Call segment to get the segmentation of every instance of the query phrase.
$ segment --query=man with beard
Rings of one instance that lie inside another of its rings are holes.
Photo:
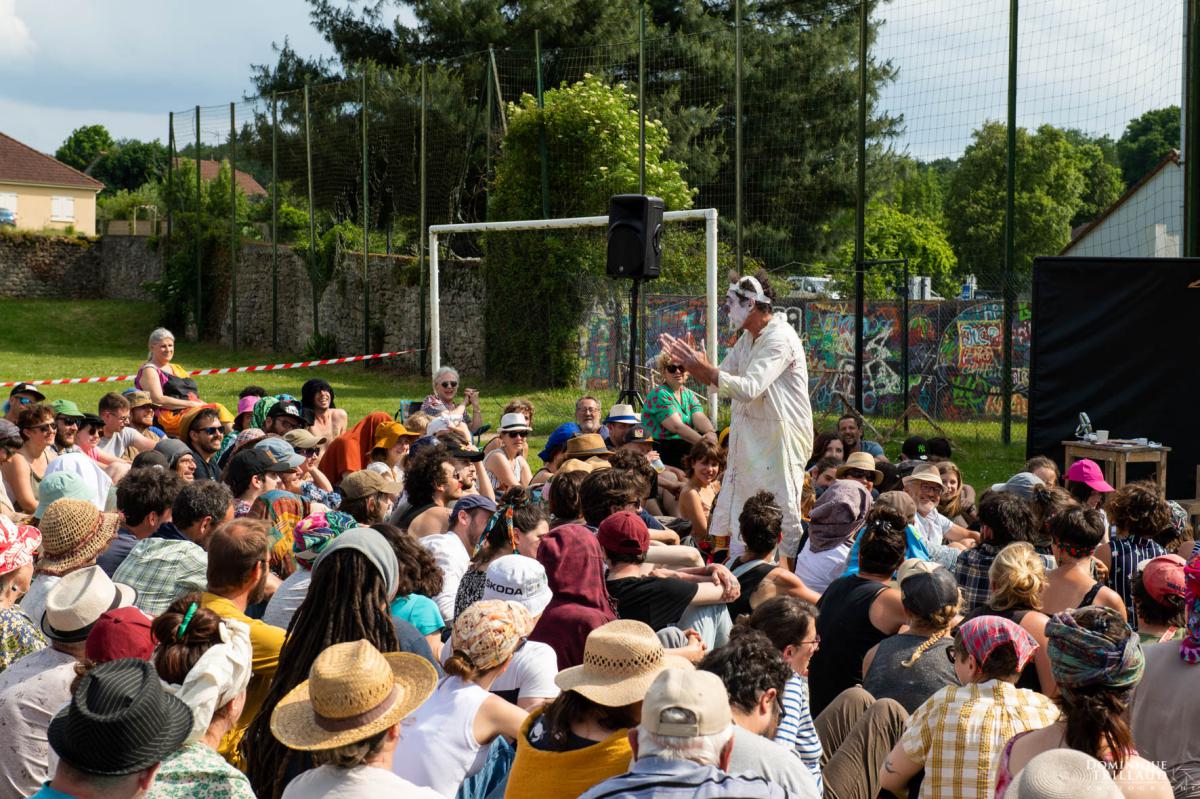
[[[52,401],[50,405],[55,413],[54,423],[55,427],[55,433],[54,450],[59,454],[79,451],[76,440],[79,427],[84,418],[84,414],[73,401],[60,399]]]
[[[463,493],[460,472],[444,446],[438,445],[423,450],[409,461],[406,472],[406,488],[410,509],[394,523],[418,539],[428,535],[445,532],[449,529],[450,509]]]
[[[216,456],[220,449],[224,434],[217,410],[209,405],[200,408],[189,410],[180,417],[179,436],[188,447],[196,463],[195,479],[221,480],[221,472]]]
[[[137,590],[136,606],[151,617],[163,614],[177,596],[203,590],[207,584],[207,557],[205,551],[215,527],[234,518],[233,496],[224,484],[208,480],[197,480],[185,485],[174,498],[171,508],[171,520],[162,524],[151,536],[136,543],[114,572],[114,579]]]
[[[855,452],[865,452],[876,459],[887,460],[882,446],[877,442],[864,439],[861,419],[853,414],[845,414],[838,420],[838,436],[843,445],[843,454],[844,458]]]
[[[235,619],[249,626],[252,649],[252,675],[247,688],[244,709],[233,729],[221,741],[217,751],[228,759],[232,755],[246,728],[261,709],[277,667],[287,631],[246,616],[246,607],[262,602],[267,596],[271,539],[269,526],[266,521],[244,517],[223,524],[214,531],[209,543],[207,574],[208,589],[202,596],[202,605],[224,618]]]
[[[602,416],[600,402],[593,396],[583,396],[575,403],[575,422],[583,434],[589,434],[594,433],[599,434],[604,438],[608,438],[608,429],[601,424]]]
[[[310,427],[311,418],[298,401],[294,400],[281,400],[273,405],[268,411],[263,426],[264,432],[269,435],[276,435],[282,437],[293,430]]]

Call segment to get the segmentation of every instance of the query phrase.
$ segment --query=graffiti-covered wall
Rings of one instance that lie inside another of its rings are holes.
[[[864,411],[871,415],[896,415],[904,409],[902,346],[908,346],[909,396],[936,419],[965,420],[1000,416],[1002,363],[1002,307],[1000,301],[911,301],[907,336],[901,336],[902,310],[897,302],[872,302],[866,304],[864,323]],[[811,400],[817,411],[840,411],[837,392],[853,398],[854,354],[854,310],[852,302],[783,300],[778,308],[803,337],[809,362]],[[619,368],[627,348],[627,309],[624,303],[613,301],[594,310],[581,347],[586,387],[599,390],[619,388]],[[705,298],[651,295],[647,300],[646,337],[648,358],[653,361],[659,333],[664,332],[705,340]],[[1030,307],[1022,302],[1013,331],[1013,414],[1024,417],[1027,409]],[[733,339],[721,312],[721,356]]]

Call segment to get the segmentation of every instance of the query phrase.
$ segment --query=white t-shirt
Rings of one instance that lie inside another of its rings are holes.
[[[100,438],[96,448],[118,458],[124,458],[126,454],[140,434],[134,428],[126,427],[111,436]]]
[[[848,542],[820,552],[813,552],[806,543],[805,548],[797,555],[794,571],[803,581],[807,587],[819,593],[823,593],[830,583],[843,574],[853,543]]]
[[[554,681],[558,668],[557,656],[553,648],[543,642],[528,641],[514,654],[508,667],[492,684],[490,691],[516,705],[517,699],[554,699],[560,692]],[[450,646],[443,646],[443,653],[452,655]]]
[[[454,608],[460,582],[470,565],[470,556],[458,535],[451,531],[446,533],[432,534],[418,539],[419,543],[427,549],[443,572],[443,590],[434,598],[445,621],[450,624],[454,618]]]
[[[263,614],[262,621],[270,625],[286,630],[293,616],[305,599],[308,587],[312,577],[312,572],[298,567],[296,571],[283,581],[272,596]]]
[[[362,765],[347,769],[324,765],[303,773],[289,783],[282,795],[283,799],[376,799],[380,797],[393,797],[397,799],[442,799],[441,795],[431,789],[415,785],[384,768]]]

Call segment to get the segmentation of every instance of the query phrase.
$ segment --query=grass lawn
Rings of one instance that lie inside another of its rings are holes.
[[[0,381],[132,374],[145,360],[147,335],[156,325],[157,313],[154,304],[105,300],[0,300]],[[347,411],[353,422],[374,409],[394,413],[402,399],[420,399],[430,392],[428,378],[400,376],[383,366],[355,364],[270,372],[198,377],[202,398],[235,407],[238,391],[249,383],[262,386],[272,393],[290,393],[299,396],[301,383],[312,377],[323,377],[334,387],[337,405]],[[1000,445],[998,422],[945,423],[946,432],[960,445],[961,457],[955,457],[968,481],[979,487],[1004,480],[1024,462],[1025,425],[1013,424],[1014,445]],[[464,374],[465,385],[479,388],[485,421],[496,427],[505,402],[517,396],[529,397],[535,407],[535,433],[530,442],[531,464],[535,471],[540,463],[536,457],[553,427],[572,419],[577,390],[533,390],[497,381],[478,381]],[[175,361],[189,369],[250,365],[298,360],[301,354],[244,349],[237,352],[218,346],[178,341]],[[43,386],[48,397],[75,400],[83,410],[94,411],[98,398],[107,391],[127,388],[131,383]],[[904,435],[884,444],[889,456],[896,458]],[[926,424],[913,422],[911,432],[924,435],[938,435]],[[609,391],[598,396],[605,408],[615,401],[618,391]],[[878,429],[890,431],[891,420],[871,419]],[[832,420],[819,419],[832,428]]]

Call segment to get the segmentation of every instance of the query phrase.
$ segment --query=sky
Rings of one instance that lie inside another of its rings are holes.
[[[274,62],[271,45],[288,37],[296,51],[309,56],[332,54],[332,48],[312,29],[305,0],[208,0],[204,2],[123,0],[0,0],[0,64],[6,65],[0,87],[0,131],[51,154],[74,128],[100,122],[115,138],[166,139],[167,111],[239,100],[250,88],[250,64]],[[1045,122],[1118,138],[1128,121],[1147,110],[1179,102],[1183,0],[1138,0],[1136,14],[1129,0],[1022,0],[1019,45],[1018,124],[1033,127]],[[874,53],[898,69],[897,80],[881,93],[880,108],[904,117],[904,133],[893,145],[919,158],[957,157],[984,120],[1004,120],[1007,71],[1007,4],[1000,0],[892,0],[877,11],[885,20]]]

